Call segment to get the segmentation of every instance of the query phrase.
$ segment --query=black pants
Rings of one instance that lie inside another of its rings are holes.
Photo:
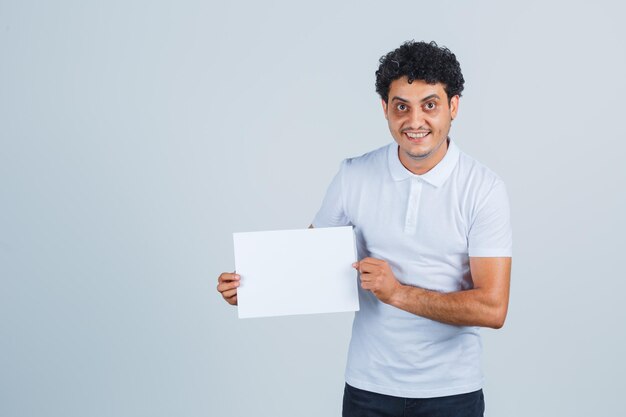
[[[482,390],[464,394],[442,397],[418,399],[397,397],[375,393],[359,389],[346,384],[344,391],[342,417],[482,417],[484,413],[484,398]]]

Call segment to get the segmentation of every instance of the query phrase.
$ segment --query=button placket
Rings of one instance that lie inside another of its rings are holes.
[[[405,225],[404,229],[405,233],[413,233],[416,229],[419,210],[420,200],[422,188],[422,183],[421,179],[417,178],[411,178],[411,181],[409,197],[407,203],[407,207],[405,221]]]

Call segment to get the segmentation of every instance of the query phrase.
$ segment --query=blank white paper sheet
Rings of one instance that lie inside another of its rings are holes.
[[[351,266],[357,259],[354,233],[352,227],[336,227],[295,230],[233,233],[236,272],[241,276],[240,285],[238,289],[238,316],[243,318],[353,311],[359,310],[357,279],[357,271]]]

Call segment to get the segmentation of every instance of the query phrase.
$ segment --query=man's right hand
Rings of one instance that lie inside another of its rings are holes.
[[[224,272],[219,276],[218,281],[217,290],[229,304],[233,305],[237,305],[237,288],[240,284],[240,276],[235,273],[228,273]]]

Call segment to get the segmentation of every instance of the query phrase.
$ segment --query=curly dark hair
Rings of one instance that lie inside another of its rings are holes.
[[[445,47],[440,47],[433,40],[429,43],[423,42],[407,41],[398,48],[381,57],[379,61],[380,65],[376,73],[376,91],[385,102],[387,103],[390,85],[393,81],[404,76],[408,76],[408,82],[411,83],[415,80],[422,80],[431,84],[442,83],[449,100],[456,95],[461,95],[464,87],[464,80],[459,63],[453,53]]]

